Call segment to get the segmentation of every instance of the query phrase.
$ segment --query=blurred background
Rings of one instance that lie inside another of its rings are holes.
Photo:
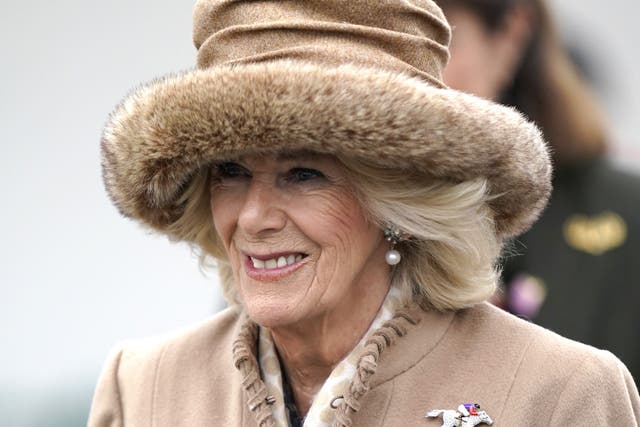
[[[203,274],[189,248],[149,233],[119,215],[104,193],[99,164],[99,135],[108,113],[132,87],[162,74],[184,70],[194,65],[195,53],[190,40],[192,0],[161,2],[148,0],[97,2],[66,0],[51,2],[39,1],[3,3],[0,18],[0,142],[0,190],[2,194],[0,272],[0,426],[85,426],[93,389],[107,352],[120,340],[165,333],[202,319],[223,307],[215,273]],[[636,78],[640,65],[638,13],[640,6],[623,0],[550,0],[565,40],[585,67],[612,122],[614,160],[627,168],[640,172],[640,79]]]

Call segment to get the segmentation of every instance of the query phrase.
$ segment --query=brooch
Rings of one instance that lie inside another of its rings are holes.
[[[614,249],[624,244],[627,238],[627,224],[619,214],[607,211],[595,217],[590,217],[583,215],[573,215],[566,221],[563,227],[563,232],[566,242],[575,249],[597,256]]]
[[[492,425],[493,421],[489,415],[484,410],[480,410],[480,405],[476,403],[472,404],[461,404],[457,410],[445,410],[437,409],[428,412],[425,417],[437,418],[442,414],[443,422],[442,427],[473,427],[482,424]]]

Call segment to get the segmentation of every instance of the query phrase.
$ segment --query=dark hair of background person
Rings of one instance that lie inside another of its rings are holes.
[[[527,48],[518,67],[511,85],[505,88],[497,101],[515,107],[526,115],[540,127],[552,147],[554,162],[559,166],[581,163],[597,158],[605,154],[607,150],[607,142],[606,119],[588,85],[570,59],[569,52],[565,49],[553,24],[546,6],[542,2],[527,0],[438,0],[438,4],[445,10],[457,7],[462,7],[473,12],[479,17],[490,32],[499,31],[508,13],[515,7],[525,6],[529,8],[532,14],[532,34]]]

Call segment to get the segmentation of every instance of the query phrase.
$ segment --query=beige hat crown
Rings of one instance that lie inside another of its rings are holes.
[[[415,171],[428,179],[458,182],[480,178],[488,180],[497,236],[504,238],[522,233],[534,222],[550,195],[551,168],[546,146],[538,129],[513,109],[444,87],[441,74],[448,57],[449,27],[440,9],[431,0],[202,0],[197,3],[194,16],[194,41],[198,49],[198,69],[161,78],[132,91],[112,113],[102,136],[102,160],[104,181],[109,195],[122,214],[179,239],[192,241],[202,228],[184,229],[185,211],[196,199],[189,190],[194,176],[218,161],[243,154],[305,150],[335,155],[366,158],[386,167]]]
[[[442,72],[449,58],[448,47],[451,36],[450,28],[440,9],[431,1],[416,0],[394,1],[351,0],[257,1],[246,0],[240,1],[200,0],[195,6],[193,39],[198,51],[198,67],[203,68],[233,64],[246,64],[291,59],[333,66],[348,64],[377,68],[421,78],[439,87],[443,87]]]

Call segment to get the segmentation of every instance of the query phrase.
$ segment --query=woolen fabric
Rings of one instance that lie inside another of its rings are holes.
[[[441,426],[442,420],[424,417],[427,411],[435,409],[455,409],[462,403],[477,403],[494,419],[494,426],[636,426],[640,417],[640,397],[631,376],[622,363],[612,354],[561,337],[547,330],[519,319],[488,304],[456,312],[443,313],[412,308],[400,315],[379,336],[377,357],[373,363],[364,354],[362,359],[374,373],[367,379],[363,395],[348,403],[358,411],[347,408],[345,421],[354,426]],[[88,427],[142,426],[169,427],[253,426],[270,425],[268,397],[259,376],[255,356],[257,326],[247,319],[238,307],[232,307],[197,326],[171,337],[127,343],[113,353],[105,367],[96,390]],[[346,396],[337,411],[344,409],[351,396]]]

